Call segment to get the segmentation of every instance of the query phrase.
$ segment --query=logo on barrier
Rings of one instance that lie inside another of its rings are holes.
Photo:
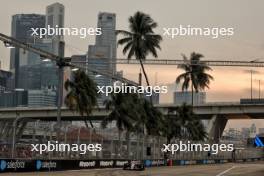
[[[116,161],[116,165],[117,167],[124,166],[124,164],[128,163],[128,161]]]
[[[87,168],[94,167],[96,166],[96,162],[94,161],[80,161],[79,163],[79,167],[83,168]]]
[[[5,160],[1,160],[1,161],[0,165],[1,171],[5,170],[5,169],[7,165],[7,164]]]
[[[185,164],[185,160],[181,160],[180,163],[180,165],[184,165]]]
[[[37,160],[36,163],[36,168],[37,170],[41,169],[42,163],[40,160]]]
[[[150,160],[146,160],[145,162],[145,166],[148,167],[149,167],[153,164],[152,163]]]
[[[112,161],[100,161],[100,166],[102,167],[106,167],[113,166],[114,162]]]
[[[57,167],[57,163],[55,162],[49,161],[51,162],[40,161],[42,160],[37,160],[36,163],[36,169],[39,170],[42,168],[48,169],[55,168]]]
[[[152,166],[156,166],[165,165],[165,164],[164,160],[152,160]]]
[[[4,160],[1,160],[0,166],[2,171],[6,169],[16,169],[25,168],[25,162],[23,161],[8,161],[8,162]]]

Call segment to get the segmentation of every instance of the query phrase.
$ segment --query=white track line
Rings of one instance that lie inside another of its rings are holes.
[[[221,176],[228,172],[236,167],[237,166],[232,166],[232,167],[216,175],[217,176]]]

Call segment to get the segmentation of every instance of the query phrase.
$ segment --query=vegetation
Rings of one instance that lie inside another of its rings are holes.
[[[97,97],[98,97],[96,84],[93,80],[89,78],[84,71],[79,71],[79,70],[75,72],[74,71],[73,80],[69,80],[69,79],[66,81],[64,86],[67,92],[69,93],[66,95],[65,102],[66,106],[71,110],[79,112],[82,117],[83,115],[86,127],[88,127],[87,118],[90,114],[91,113],[93,108],[97,105]],[[89,120],[91,126],[93,129],[93,125],[91,120]]]
[[[172,138],[185,139],[194,140],[198,140],[202,141],[206,139],[207,138],[207,134],[205,128],[201,122],[193,112],[192,107],[185,104],[182,105],[182,106],[170,109],[168,115],[166,122],[166,135],[168,143],[170,143]]]
[[[162,37],[154,32],[154,30],[157,26],[157,23],[148,15],[144,13],[140,12],[136,12],[133,16],[129,17],[129,31],[122,30],[118,30],[116,34],[121,34],[125,37],[119,40],[118,39],[118,44],[121,45],[125,45],[123,49],[123,54],[128,54],[127,58],[130,59],[134,57],[140,61],[140,64],[147,84],[149,87],[149,81],[143,64],[143,60],[145,60],[148,55],[151,54],[155,57],[158,57],[157,53],[157,49],[161,49],[160,47],[160,43],[162,39]]]
[[[176,80],[176,84],[178,84],[183,81],[182,86],[182,91],[187,91],[191,86],[192,96],[192,107],[193,105],[193,94],[195,89],[195,92],[203,91],[205,88],[209,88],[210,81],[214,78],[209,74],[205,72],[213,70],[203,62],[200,59],[204,56],[200,54],[193,52],[193,54],[192,52],[189,60],[184,54],[183,57],[185,63],[178,66],[178,68],[179,68],[185,71],[185,72],[179,75]]]

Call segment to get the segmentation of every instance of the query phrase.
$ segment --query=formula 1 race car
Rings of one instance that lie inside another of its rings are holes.
[[[125,164],[124,163],[123,169],[126,170],[134,170],[141,171],[145,170],[145,167],[143,162],[141,161],[131,161],[129,162]]]

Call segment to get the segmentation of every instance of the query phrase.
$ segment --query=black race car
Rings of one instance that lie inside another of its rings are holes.
[[[123,169],[126,170],[134,170],[141,171],[145,170],[145,167],[143,162],[141,161],[131,161],[129,162],[125,164],[124,163]]]

